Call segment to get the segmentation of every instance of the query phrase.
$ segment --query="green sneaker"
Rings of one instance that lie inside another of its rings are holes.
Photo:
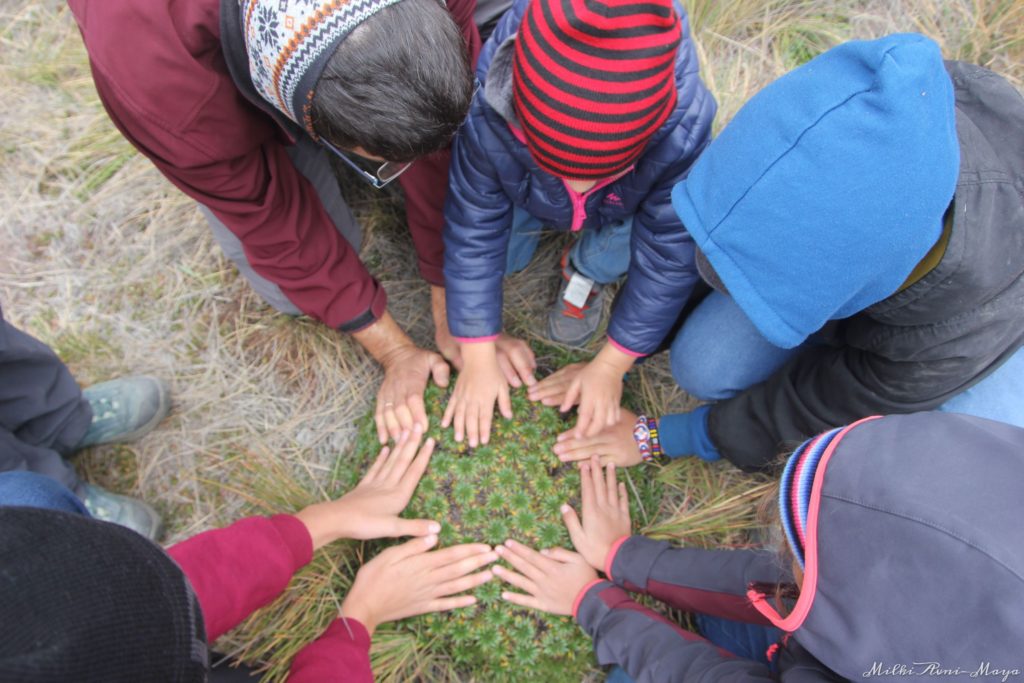
[[[94,518],[126,527],[153,541],[157,541],[163,531],[163,524],[159,515],[152,507],[138,499],[113,493],[93,484],[82,483],[77,492],[82,499],[86,508]]]
[[[100,383],[83,390],[83,395],[89,403],[93,413],[92,421],[87,432],[77,447],[79,449],[101,444],[134,441],[150,431],[168,414],[170,407],[170,396],[167,384],[158,378],[147,376],[133,376]]]

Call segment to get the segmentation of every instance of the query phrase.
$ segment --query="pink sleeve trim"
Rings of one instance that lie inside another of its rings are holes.
[[[460,343],[471,343],[492,342],[498,340],[499,334],[482,337],[460,337],[454,336],[453,338]]]
[[[613,347],[625,354],[635,358],[645,357],[647,354],[639,353],[631,350],[622,345],[615,340],[609,336],[608,341]]]
[[[627,534],[616,540],[609,549],[606,557],[604,570],[605,574],[609,580],[613,580],[612,571],[611,571],[615,557],[622,544],[631,537]]]
[[[571,612],[574,619],[578,618],[577,617],[578,610],[583,599],[589,590],[596,585],[604,582],[604,580],[597,578],[587,583],[579,592],[575,598],[573,603]]]

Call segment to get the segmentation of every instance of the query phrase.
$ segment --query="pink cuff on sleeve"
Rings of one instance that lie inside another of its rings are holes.
[[[594,586],[603,582],[604,580],[597,578],[587,583],[579,592],[574,600],[572,607],[572,615],[574,619],[576,619],[579,607],[586,593]]]
[[[625,354],[635,358],[645,357],[647,354],[635,352],[625,347],[609,336],[608,341],[613,347]]]
[[[453,337],[457,342],[462,343],[475,343],[496,341],[500,335],[495,334],[490,336],[470,338],[466,337]]]
[[[614,542],[609,549],[605,561],[604,573],[609,580],[613,580],[611,569],[613,565],[614,559],[619,549],[624,542],[630,538],[630,535],[624,535]]]

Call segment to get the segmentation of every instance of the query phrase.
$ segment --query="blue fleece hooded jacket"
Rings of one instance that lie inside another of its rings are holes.
[[[942,218],[954,194],[960,163],[952,85],[936,43],[918,34],[898,34],[871,41],[854,41],[838,46],[767,86],[743,107],[673,191],[673,206],[734,300],[770,342],[785,349],[795,347],[830,320],[846,318],[893,294],[940,237]]]

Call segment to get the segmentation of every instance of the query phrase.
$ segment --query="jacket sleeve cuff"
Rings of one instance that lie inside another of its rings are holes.
[[[345,333],[352,333],[360,331],[368,327],[376,322],[383,316],[387,306],[387,296],[384,288],[378,286],[377,290],[371,303],[370,307],[351,319],[337,326],[338,330]]]
[[[455,336],[453,337],[457,342],[466,344],[486,342],[492,342],[497,340],[500,335],[497,334],[479,337],[461,337]]]
[[[719,460],[721,456],[711,440],[708,428],[707,419],[711,405],[704,405],[688,413],[674,414],[663,416],[658,420],[659,435],[663,451],[669,458],[676,458],[688,455],[696,455],[707,461]]]
[[[608,342],[616,349],[625,354],[634,358],[639,358],[644,357],[649,354],[646,354],[634,351],[622,345],[609,335],[608,338]]]
[[[604,569],[604,573],[609,580],[614,580],[612,574],[612,569],[615,557],[623,543],[629,539],[630,535],[627,534],[616,540],[610,547],[605,560]]]
[[[579,613],[581,607],[585,599],[592,593],[592,597],[595,599],[603,588],[614,587],[609,581],[598,579],[594,579],[586,584],[578,593],[572,605],[572,614],[573,618],[580,622]]]
[[[313,550],[311,537],[307,528],[296,516],[282,514],[273,516],[269,519],[285,545],[289,549],[293,562],[294,567],[293,572],[311,562]]]

